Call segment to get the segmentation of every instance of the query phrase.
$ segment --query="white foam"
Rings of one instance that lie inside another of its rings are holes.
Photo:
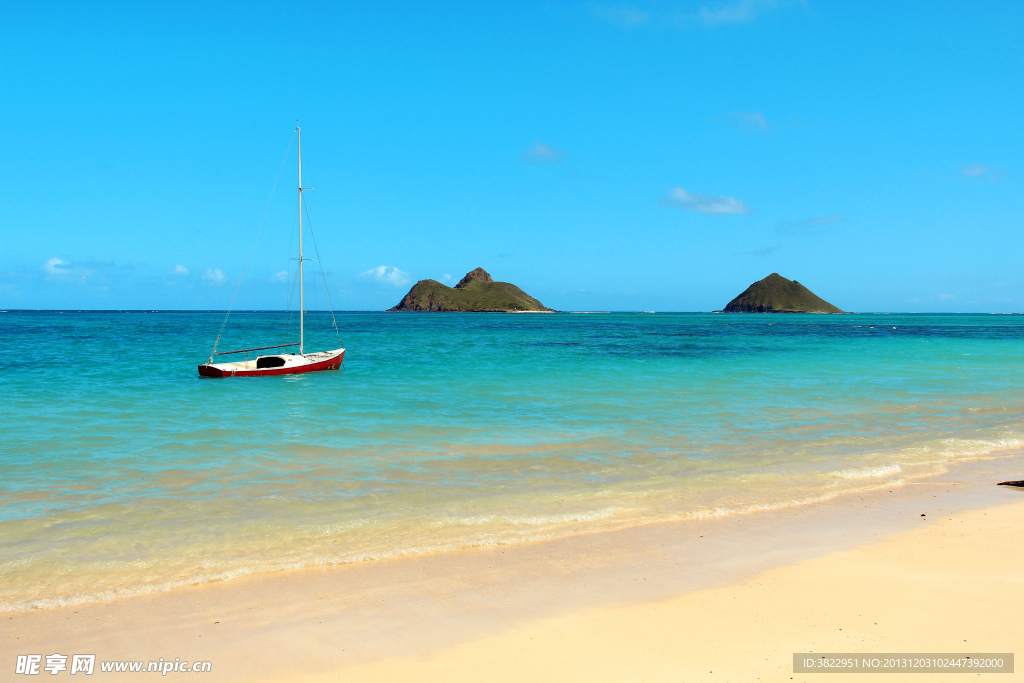
[[[803,498],[769,502],[748,504],[729,507],[717,507],[698,510],[680,517],[682,519],[707,519],[724,517],[733,515],[754,513],[807,505],[828,501],[836,497],[838,493],[832,492]]]
[[[441,527],[446,527],[452,524],[474,526],[498,523],[516,526],[540,526],[556,524],[587,522],[611,517],[616,514],[616,509],[607,508],[607,509],[562,514],[542,515],[483,515],[467,517],[448,517],[433,521],[432,526]]]
[[[944,457],[966,458],[979,458],[1004,451],[1024,448],[1024,440],[1016,438],[1006,438],[990,440],[976,439],[963,439],[951,438],[940,441],[944,448],[938,452]]]
[[[894,463],[889,465],[873,466],[854,468],[849,468],[829,473],[832,476],[844,479],[862,479],[882,477],[901,474],[902,470],[899,464]]]

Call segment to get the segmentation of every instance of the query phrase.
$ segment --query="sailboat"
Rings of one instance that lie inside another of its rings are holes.
[[[219,335],[208,362],[198,365],[199,375],[205,377],[243,377],[293,374],[338,369],[343,362],[345,351],[343,347],[332,350],[306,353],[304,347],[304,297],[302,235],[303,193],[302,181],[301,158],[301,128],[296,126],[298,144],[299,256],[299,338],[297,342],[220,352],[216,351]],[[298,353],[273,353],[249,358],[249,353],[298,346]],[[241,361],[213,363],[214,357],[245,353],[245,359]]]

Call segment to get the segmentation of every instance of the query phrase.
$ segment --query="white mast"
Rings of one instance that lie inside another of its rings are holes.
[[[303,286],[303,262],[302,239],[302,197],[301,170],[301,128],[297,126],[296,130],[298,137],[298,184],[299,200],[298,204],[299,208],[299,268],[300,290],[300,355],[304,355],[304,309]]]

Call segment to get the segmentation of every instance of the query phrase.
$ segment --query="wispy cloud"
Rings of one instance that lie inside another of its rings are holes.
[[[76,263],[71,263],[57,257],[53,257],[44,262],[42,269],[47,279],[54,280],[83,280],[92,275],[99,269],[112,273],[118,268],[115,264],[93,261],[84,264]],[[131,269],[131,266],[122,266],[121,269]]]
[[[751,210],[741,201],[733,197],[691,193],[680,187],[670,189],[669,197],[661,199],[664,204],[684,209],[696,211],[707,214],[723,215],[728,214],[748,214]]]
[[[450,274],[446,273],[441,278],[443,283],[448,284],[455,281],[455,278]]]
[[[227,278],[219,268],[212,269],[210,268],[206,268],[201,278],[215,285],[223,285],[227,280]]]
[[[189,274],[189,269],[183,265],[177,264],[171,274],[184,276]]]
[[[741,129],[753,132],[764,133],[769,131],[770,127],[764,115],[759,111],[755,111],[750,113],[737,112],[733,112],[727,115],[726,119]]]
[[[279,283],[287,282],[289,275],[288,271],[284,270],[277,272],[273,274],[268,278],[270,282]]]
[[[998,170],[975,163],[967,166],[962,169],[963,174],[969,177],[975,178],[985,176],[992,177],[998,174]]]
[[[69,267],[69,263],[57,257],[54,257],[47,260],[43,265],[43,269],[48,275],[55,276],[63,276],[70,275],[71,272]]]
[[[393,287],[403,287],[411,282],[411,275],[392,266],[392,267],[382,265],[363,272],[357,276],[359,279]]]
[[[737,1],[718,4],[713,7],[703,6],[700,11],[700,18],[704,23],[712,26],[717,25],[744,23],[752,21],[761,13],[777,8],[781,3],[777,0],[739,0]]]
[[[762,248],[732,253],[735,256],[747,256],[762,257],[769,256],[778,252],[781,250],[781,245],[775,245]]]
[[[602,5],[594,8],[595,14],[607,21],[621,26],[625,28],[632,28],[646,24],[650,21],[651,16],[651,12],[646,10],[642,10],[631,4],[621,4],[619,5]]]
[[[697,11],[680,2],[603,3],[593,6],[593,13],[603,21],[628,29],[649,26],[660,28],[684,29],[697,26],[713,27],[740,24],[754,21],[761,15],[779,8],[800,4],[805,5],[805,0],[728,0],[701,5]]]
[[[846,219],[837,214],[824,217],[814,217],[799,221],[781,221],[776,224],[778,232],[782,233],[799,234],[814,234],[822,231],[822,226],[826,226],[844,222]]]
[[[558,163],[568,155],[565,152],[555,149],[544,143],[539,141],[535,141],[532,146],[523,152],[523,157],[528,163],[535,164],[553,164]]]

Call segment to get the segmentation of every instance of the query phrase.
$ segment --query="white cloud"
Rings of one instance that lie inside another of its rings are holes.
[[[44,262],[42,269],[47,279],[74,281],[84,280],[99,271],[105,278],[118,277],[121,272],[134,269],[131,265],[119,266],[113,263],[94,261],[84,263],[70,263],[57,257],[53,257]]]
[[[535,164],[552,164],[559,163],[563,158],[567,156],[565,152],[555,149],[540,141],[535,141],[532,146],[523,152],[523,157],[527,162]]]
[[[705,24],[712,25],[743,23],[754,20],[758,14],[764,11],[776,8],[779,4],[778,0],[737,0],[739,1],[718,5],[717,9],[712,9],[707,6],[703,6],[700,11],[700,18]]]
[[[283,270],[273,274],[269,278],[269,282],[282,283],[288,281],[289,274],[287,270]]]
[[[446,283],[450,283],[455,281],[455,278],[450,274],[447,273],[442,276],[442,282]]]
[[[219,268],[214,269],[206,268],[202,278],[216,285],[223,285],[227,280],[227,278]]]
[[[732,120],[742,129],[757,132],[768,132],[769,128],[769,124],[763,114],[759,111],[755,111],[751,113],[735,112],[728,114],[728,118]]]
[[[360,279],[369,281],[384,285],[395,287],[401,287],[411,283],[411,275],[394,267],[381,265],[363,272],[356,276]]]
[[[708,195],[688,192],[682,187],[671,188],[669,197],[661,200],[665,204],[703,213],[719,215],[728,214],[747,214],[751,211],[743,202],[733,197]]]
[[[174,267],[173,274],[178,275],[188,275],[190,271],[188,268],[179,264]]]
[[[54,276],[62,276],[69,275],[71,272],[69,263],[57,257],[53,257],[46,261],[43,267],[44,271],[49,275]]]
[[[837,214],[831,216],[818,218],[810,218],[807,222],[813,225],[821,225],[838,223],[846,220]]]
[[[980,177],[987,174],[990,175],[997,173],[996,169],[991,168],[975,163],[967,166],[962,169],[963,174],[969,177]]]

